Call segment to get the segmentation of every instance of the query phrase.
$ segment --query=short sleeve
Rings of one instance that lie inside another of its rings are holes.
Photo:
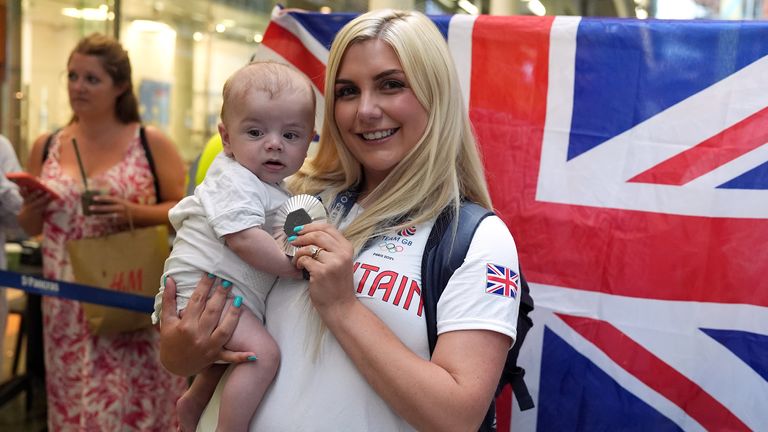
[[[196,188],[195,194],[204,210],[206,218],[218,238],[250,228],[262,226],[265,222],[265,206],[269,196],[266,185],[261,182],[255,175],[234,161],[226,162],[221,161],[217,158],[214,164],[225,163],[225,168],[220,169],[212,176],[207,176],[201,185]]]
[[[516,336],[516,327],[521,293],[520,286],[518,257],[514,239],[503,221],[495,215],[484,219],[476,231],[464,262],[450,279],[437,305],[437,334],[460,330],[489,330],[510,336],[513,343]]]

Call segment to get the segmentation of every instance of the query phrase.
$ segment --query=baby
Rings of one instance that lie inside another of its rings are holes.
[[[222,286],[233,289],[235,307],[246,306],[226,349],[257,353],[249,362],[236,364],[223,389],[217,430],[238,431],[247,429],[252,416],[275,375],[280,357],[278,347],[263,325],[265,299],[277,276],[301,278],[300,274],[267,229],[272,227],[272,217],[289,196],[282,186],[284,178],[296,172],[302,165],[314,134],[315,98],[311,83],[305,76],[285,65],[273,62],[254,62],[236,71],[224,84],[220,129],[224,154],[219,154],[211,165],[204,180],[195,190],[194,195],[185,198],[169,211],[169,218],[177,233],[171,254],[165,264],[164,278],[171,275],[177,285],[177,301],[179,313],[183,312],[202,272],[223,278]],[[201,415],[227,366],[215,364],[198,374],[189,389],[176,403],[182,431],[194,431]],[[163,287],[155,300],[154,323],[159,320]]]

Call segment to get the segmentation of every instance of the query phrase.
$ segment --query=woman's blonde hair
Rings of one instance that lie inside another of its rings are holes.
[[[445,40],[431,20],[421,13],[412,11],[378,10],[361,15],[344,26],[336,36],[331,48],[326,70],[325,118],[317,153],[291,180],[293,192],[313,194],[322,193],[327,201],[338,193],[363,181],[362,167],[343,143],[335,118],[335,81],[345,52],[351,45],[373,39],[382,40],[390,46],[398,57],[415,96],[428,113],[428,122],[423,137],[378,187],[367,196],[363,203],[366,210],[347,227],[345,234],[358,252],[369,238],[420,223],[435,217],[448,205],[457,209],[462,198],[473,201],[487,208],[492,208],[482,165],[472,128],[464,103],[458,77]]]

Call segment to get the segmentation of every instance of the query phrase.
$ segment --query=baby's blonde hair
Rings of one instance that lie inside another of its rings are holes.
[[[223,101],[220,115],[222,122],[226,122],[227,108],[240,101],[251,89],[268,93],[272,99],[281,92],[290,91],[306,95],[314,113],[316,101],[311,81],[303,74],[285,64],[273,61],[253,61],[234,72],[224,84],[222,93]]]

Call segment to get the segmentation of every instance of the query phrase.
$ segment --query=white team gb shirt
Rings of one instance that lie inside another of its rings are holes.
[[[281,363],[276,379],[265,396],[250,426],[250,431],[316,431],[385,432],[414,430],[389,407],[368,384],[330,332],[326,331],[319,354],[314,355],[314,331],[316,323],[308,322],[306,282],[280,279],[267,298],[266,325],[281,349]],[[463,265],[454,273],[440,299],[437,308],[438,334],[457,330],[480,329],[498,332],[515,338],[520,293],[510,284],[499,283],[498,272],[507,269],[518,275],[519,269],[515,243],[508,229],[497,216],[484,218],[475,234]],[[379,317],[408,348],[423,358],[429,359],[429,350],[421,292],[421,257],[434,220],[386,236],[373,242],[354,262],[354,289],[359,300]],[[215,419],[208,415],[201,420],[200,430],[215,430]],[[207,411],[218,412],[218,395],[219,389]],[[362,211],[356,204],[345,221],[349,222]]]

